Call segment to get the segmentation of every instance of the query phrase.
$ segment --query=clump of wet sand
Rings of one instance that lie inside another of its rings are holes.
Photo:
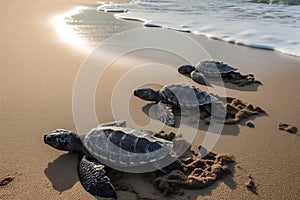
[[[170,193],[177,193],[177,189],[181,188],[188,189],[199,189],[210,186],[216,182],[216,180],[220,179],[226,175],[232,173],[228,165],[229,164],[234,162],[231,156],[219,154],[221,155],[215,155],[214,158],[202,158],[188,157],[182,161],[184,165],[185,169],[184,173],[176,170],[167,175],[158,177],[154,180],[154,184],[166,195]]]
[[[255,126],[252,122],[248,121],[246,122],[246,126],[247,126],[251,128],[255,128]]]
[[[235,162],[233,156],[225,154],[217,154],[212,152],[208,152],[202,159],[200,156],[200,151],[201,147],[200,145],[196,151],[191,149],[188,150],[190,153],[184,157],[179,159],[182,161],[184,168],[184,173],[180,172],[182,171],[175,170],[170,173],[166,175],[159,176],[155,178],[153,182],[156,187],[166,195],[171,194],[181,194],[180,189],[199,189],[213,185],[217,180],[231,173],[230,164]],[[163,133],[164,135],[167,133]]]
[[[176,134],[174,132],[166,133],[165,131],[161,131],[157,133],[153,133],[153,136],[163,139],[170,141],[171,141],[175,138]]]
[[[260,81],[256,80],[253,74],[248,74],[242,75],[241,73],[235,72],[230,72],[232,73],[222,75],[222,78],[224,82],[228,82],[236,85],[240,87],[246,86],[254,83],[259,84],[263,84]]]
[[[150,180],[156,188],[158,188],[165,196],[170,195],[184,195],[184,191],[180,189],[199,189],[207,187],[212,185],[218,180],[231,173],[230,165],[235,163],[234,157],[230,155],[224,154],[217,154],[212,152],[208,152],[205,148],[198,146],[198,148],[194,149],[191,147],[187,150],[183,157],[179,158],[182,163],[184,168],[184,172],[179,171],[175,170],[170,173],[165,175],[158,171],[150,173],[149,176],[153,176]],[[136,191],[134,189],[130,184],[122,182],[122,176],[118,177],[117,179],[113,178],[115,176],[116,170],[113,170],[108,176],[113,179],[113,184],[117,191],[125,191],[133,194],[138,199],[145,199],[149,200],[149,198],[142,198],[140,194]],[[161,131],[157,133],[150,131],[145,131],[147,132],[156,136],[156,137],[165,139],[170,141],[175,138],[175,133],[171,132],[167,132]],[[205,153],[206,155],[201,158],[201,154]]]
[[[248,178],[245,183],[245,185],[249,190],[253,191],[256,187],[254,180],[254,179],[249,173]]]
[[[252,116],[265,113],[265,112],[262,108],[258,107],[255,106],[249,103],[244,102],[241,100],[237,98],[227,98],[228,102],[226,105],[227,115],[226,114],[225,124],[235,124],[239,123],[242,119],[246,119]]]
[[[290,125],[286,123],[279,123],[278,125],[278,129],[281,130],[283,130],[293,134],[296,134],[298,130],[297,131],[297,127]]]
[[[239,124],[242,120],[252,118],[250,117],[256,116],[262,114],[266,114],[266,113],[261,107],[255,106],[252,104],[242,101],[241,99],[229,97],[225,98],[216,96],[218,97],[217,98],[221,100],[224,99],[227,113],[225,118],[224,123],[229,125],[232,124]],[[205,113],[203,118],[205,119],[206,124],[210,124],[209,123],[210,118],[209,113]],[[256,127],[255,126],[252,122],[247,122],[246,125],[252,128]],[[218,121],[218,118],[213,120]]]

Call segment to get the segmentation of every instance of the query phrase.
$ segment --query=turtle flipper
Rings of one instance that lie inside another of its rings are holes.
[[[91,194],[97,197],[112,198],[116,198],[116,193],[114,188],[110,182],[109,178],[105,175],[106,173],[104,169],[104,165],[103,165],[98,161],[94,159],[84,156],[81,160],[78,168],[78,172],[81,184],[82,184],[85,189],[86,190]]]
[[[98,127],[104,127],[111,126],[122,127],[126,127],[126,121],[124,120],[120,120],[116,121],[110,122],[100,124]]]
[[[157,118],[162,122],[167,125],[173,127],[175,126],[175,117],[171,106],[163,103],[162,102],[158,102],[157,114]]]
[[[209,86],[210,86],[209,82],[208,82],[202,73],[196,71],[192,71],[190,75],[193,81],[202,85]]]
[[[220,101],[216,101],[209,104],[204,105],[205,109],[210,112],[212,116],[217,118],[220,119],[225,119],[227,113],[226,108],[226,106]]]
[[[159,170],[165,174],[169,174],[170,173],[174,170],[178,170],[179,171],[184,172],[183,166],[180,160],[176,160],[170,164],[169,165],[164,167],[160,169]]]
[[[166,166],[162,166],[162,163],[158,162],[156,162],[153,164],[155,168],[165,174],[169,174],[170,173],[174,170],[178,170],[179,171],[184,172],[184,168],[182,163],[181,161],[177,159],[174,162],[174,158],[173,158],[169,155],[167,156],[165,156],[167,157],[163,159],[166,161],[171,161],[171,163],[170,164]]]

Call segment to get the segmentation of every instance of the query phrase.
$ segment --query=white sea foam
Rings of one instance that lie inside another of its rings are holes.
[[[172,0],[134,0],[136,1],[117,3],[105,3],[100,5],[97,9],[109,12],[119,11],[114,16],[118,18],[143,22],[146,27],[165,27],[188,32],[222,40],[232,43],[240,44],[252,47],[279,51],[291,55],[300,56],[300,5],[269,4],[255,3],[244,0]],[[272,1],[275,2],[297,3],[299,1],[295,0],[293,1]]]

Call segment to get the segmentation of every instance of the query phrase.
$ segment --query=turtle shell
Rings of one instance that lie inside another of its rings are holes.
[[[160,94],[163,98],[164,100],[173,105],[180,107],[187,108],[191,108],[211,103],[217,101],[218,99],[199,89],[193,86],[183,84],[177,85],[173,84],[175,85],[169,85],[165,86],[160,90]]]
[[[219,74],[224,74],[238,70],[236,68],[229,66],[229,65],[222,62],[214,61],[202,61],[198,63],[197,63],[195,67],[197,71],[201,73],[205,76],[210,77],[218,77],[221,75]]]
[[[110,126],[112,127],[99,127],[91,130],[83,139],[83,143],[90,155],[99,160],[105,163],[109,163],[115,165],[127,167],[131,167],[140,165],[144,164],[153,163],[164,158],[169,155],[172,150],[173,146],[173,142],[167,141],[153,136],[141,131],[135,130],[130,128],[120,127]]]

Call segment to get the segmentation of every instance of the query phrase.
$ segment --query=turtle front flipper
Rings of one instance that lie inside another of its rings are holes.
[[[114,188],[110,182],[110,180],[106,175],[106,173],[104,169],[104,165],[103,165],[98,161],[92,158],[89,158],[85,156],[81,159],[78,169],[78,172],[81,184],[82,184],[85,189],[86,190],[91,194],[97,197],[112,198],[116,198],[116,193]]]
[[[168,126],[174,127],[175,125],[175,117],[171,106],[167,104],[161,103],[163,102],[158,102],[157,114],[157,118],[162,122]]]
[[[190,75],[193,81],[199,84],[207,86],[210,86],[209,82],[208,82],[202,73],[198,72],[196,70],[192,72],[191,73]]]

